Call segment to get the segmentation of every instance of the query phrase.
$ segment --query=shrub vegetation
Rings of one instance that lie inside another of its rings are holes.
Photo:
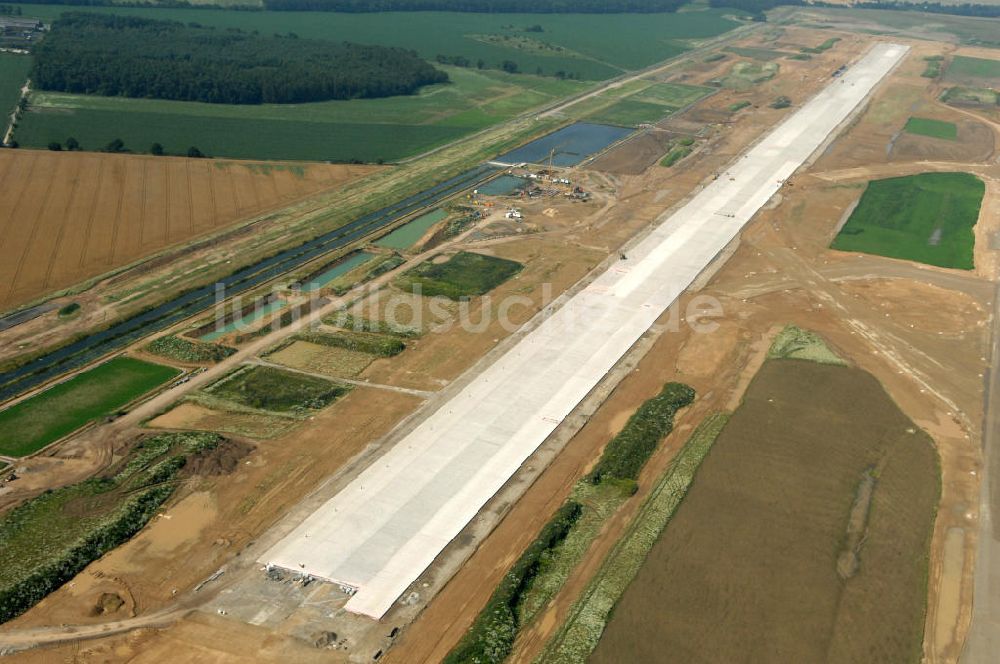
[[[211,450],[223,440],[218,435],[207,433],[161,434],[140,442],[114,473],[45,492],[8,512],[0,519],[0,622],[8,621],[22,613],[73,577],[93,561],[129,539],[145,525],[173,492],[177,475],[191,456]]]
[[[157,339],[146,345],[145,350],[155,355],[183,362],[198,363],[210,362],[214,363],[222,360],[235,353],[236,349],[226,346],[194,341],[173,335],[168,335]]]
[[[211,395],[253,408],[280,412],[299,413],[324,408],[341,396],[349,391],[349,387],[323,379],[264,366],[243,367],[205,390]]]
[[[661,440],[672,431],[674,417],[678,410],[690,404],[694,400],[695,392],[691,387],[680,383],[672,382],[666,384],[660,394],[646,401],[629,419],[625,426],[607,445],[598,463],[590,475],[591,482],[597,483],[609,480],[636,480],[643,466]]]
[[[565,539],[582,513],[582,505],[571,501],[564,504],[508,572],[482,611],[461,641],[444,660],[444,664],[467,664],[473,662],[484,664],[498,664],[504,661],[511,651],[520,626],[518,619],[520,606],[537,575],[554,551]]]
[[[392,357],[402,352],[406,347],[403,341],[394,336],[351,331],[345,331],[334,333],[326,333],[314,331],[309,331],[296,336],[301,340],[320,345],[335,347],[382,357]]]

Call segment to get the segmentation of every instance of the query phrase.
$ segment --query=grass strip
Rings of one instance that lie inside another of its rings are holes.
[[[574,604],[567,619],[536,660],[536,664],[583,664],[597,645],[609,617],[615,605],[644,562],[649,551],[680,505],[695,476],[697,470],[730,417],[727,413],[714,413],[705,419],[693,433],[653,491],[625,536],[616,544],[579,600]]]

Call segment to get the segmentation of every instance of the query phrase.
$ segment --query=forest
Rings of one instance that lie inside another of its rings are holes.
[[[264,7],[269,10],[300,11],[374,12],[393,11],[445,11],[491,13],[653,13],[674,12],[689,0],[264,0]]]
[[[196,24],[70,11],[54,23],[50,34],[35,49],[35,61],[31,76],[35,88],[71,93],[233,104],[298,103],[338,99],[371,98],[411,94],[425,85],[446,82],[449,77],[411,51],[397,48],[297,38],[295,34],[267,36],[230,29],[214,29]]]

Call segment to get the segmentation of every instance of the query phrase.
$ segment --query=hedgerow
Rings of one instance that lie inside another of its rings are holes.
[[[518,618],[518,607],[550,553],[562,543],[582,513],[582,505],[571,501],[563,505],[507,573],[470,629],[459,643],[444,660],[444,664],[497,664],[503,661],[510,652],[519,629]]]
[[[334,333],[325,333],[313,331],[309,331],[298,335],[299,339],[312,343],[355,351],[383,357],[391,357],[399,354],[406,348],[405,343],[398,338],[361,332],[352,332],[346,331]]]
[[[595,483],[610,480],[636,480],[641,469],[660,441],[672,430],[674,417],[678,410],[692,403],[696,392],[688,386],[680,383],[671,382],[666,384],[660,394],[646,401],[630,418],[624,427],[607,445],[597,465],[588,477]]]

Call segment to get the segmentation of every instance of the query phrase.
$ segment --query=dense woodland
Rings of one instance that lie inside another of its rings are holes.
[[[674,12],[689,0],[263,0],[265,8],[273,10],[300,10],[358,12],[403,11],[448,11],[490,13],[653,13]]]
[[[35,62],[31,78],[38,89],[87,94],[236,104],[295,103],[336,99],[369,98],[415,93],[421,86],[448,81],[447,75],[405,49],[300,39],[295,36],[264,36],[231,29],[223,30],[188,24],[131,17],[70,12],[54,23],[50,34],[35,49]]]

